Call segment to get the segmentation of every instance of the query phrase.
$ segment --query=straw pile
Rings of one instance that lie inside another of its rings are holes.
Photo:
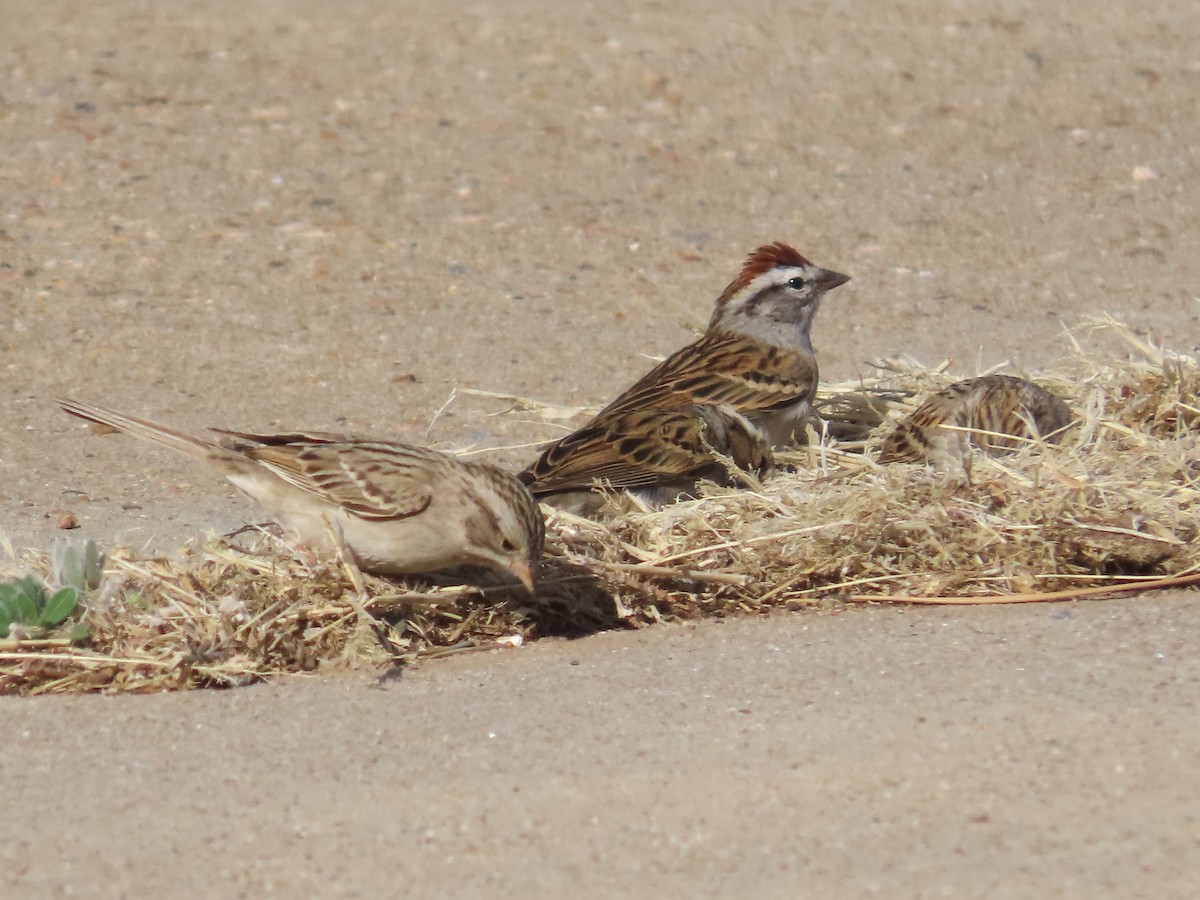
[[[555,511],[548,520],[548,547],[536,601],[508,589],[366,579],[341,564],[295,559],[269,534],[212,539],[171,559],[135,559],[125,550],[111,554],[104,582],[81,615],[89,640],[0,641],[0,691],[150,690],[242,684],[276,674],[340,666],[381,668],[404,660],[509,644],[551,634],[576,635],[611,627],[635,627],[663,620],[793,609],[819,601],[981,603],[1068,599],[1200,582],[1200,362],[1143,343],[1110,319],[1091,324],[1119,335],[1133,352],[1129,360],[1100,360],[1082,352],[1036,380],[1068,400],[1081,420],[1058,445],[1037,445],[1005,457],[970,456],[954,472],[907,464],[880,467],[860,450],[877,446],[897,418],[915,408],[921,397],[953,381],[941,371],[888,362],[865,384],[831,386],[822,395],[827,437],[783,458],[797,469],[773,475],[754,491],[713,488],[702,498],[650,511],[616,495],[599,523]],[[25,553],[24,570],[46,574],[46,554]]]

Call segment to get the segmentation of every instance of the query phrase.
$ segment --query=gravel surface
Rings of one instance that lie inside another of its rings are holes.
[[[17,547],[48,547],[68,513],[81,525],[70,536],[170,550],[187,538],[262,518],[252,504],[206,469],[126,438],[93,436],[52,405],[64,393],[186,427],[321,428],[488,448],[515,468],[556,429],[485,398],[462,394],[428,427],[456,386],[569,404],[601,404],[706,322],[714,299],[752,247],[778,238],[855,280],[829,297],[813,331],[825,379],[852,380],[872,359],[899,352],[967,374],[1008,359],[1019,375],[1067,353],[1062,328],[1104,311],[1184,352],[1199,343],[1200,8],[1191,2],[847,2],[820,5],[616,2],[592,8],[533,0],[496,4],[199,0],[176,5],[7,2],[0,54],[0,385],[0,531]],[[1183,897],[1192,895],[1200,843],[1196,593],[1054,607],[813,612],[607,634],[425,664],[384,682],[335,675],[194,695],[3,698],[5,815],[0,816],[0,894],[7,896],[596,896]]]

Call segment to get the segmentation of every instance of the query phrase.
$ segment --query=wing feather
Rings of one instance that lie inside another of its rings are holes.
[[[1033,382],[1011,376],[995,374],[956,382],[930,396],[885,439],[878,458],[881,463],[923,461],[939,454],[960,455],[969,443],[993,454],[1017,449],[1035,435],[1055,443],[1072,420],[1071,410],[1062,399]]]
[[[600,415],[618,411],[653,407],[664,408],[694,403],[725,404],[746,415],[773,411],[800,402],[811,402],[816,390],[817,376],[815,360],[809,355],[785,352],[766,344],[750,345],[746,337],[711,331],[698,341],[685,347],[662,362],[607,406]],[[754,352],[748,352],[748,346],[753,346]]]
[[[550,447],[520,477],[537,495],[589,489],[598,481],[619,489],[633,489],[688,482],[707,477],[718,477],[724,468],[718,456],[730,456],[739,468],[759,470],[767,466],[770,454],[762,435],[734,410],[702,404],[690,404],[680,407],[621,410],[601,414],[589,424]]]
[[[376,521],[404,519],[418,514],[428,507],[433,497],[431,468],[445,467],[446,463],[435,454],[405,445],[386,442],[347,442],[325,441],[315,442],[265,444],[243,451],[251,458],[288,483],[360,518]]]

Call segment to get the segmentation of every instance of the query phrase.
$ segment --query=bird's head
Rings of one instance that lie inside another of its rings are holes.
[[[544,521],[539,506],[526,487],[514,477],[488,465],[482,483],[466,523],[469,541],[477,564],[507,571],[519,580],[532,596],[536,585],[536,571],[544,546]]]
[[[760,247],[749,255],[741,271],[718,299],[709,329],[743,335],[769,343],[800,347],[811,352],[810,328],[820,299],[828,291],[850,281],[849,276],[815,266],[790,246],[778,242]]]

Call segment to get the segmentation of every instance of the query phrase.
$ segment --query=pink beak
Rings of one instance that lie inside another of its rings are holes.
[[[530,595],[534,595],[536,582],[535,575],[530,564],[523,561],[513,561],[508,564],[506,568],[520,581]]]

